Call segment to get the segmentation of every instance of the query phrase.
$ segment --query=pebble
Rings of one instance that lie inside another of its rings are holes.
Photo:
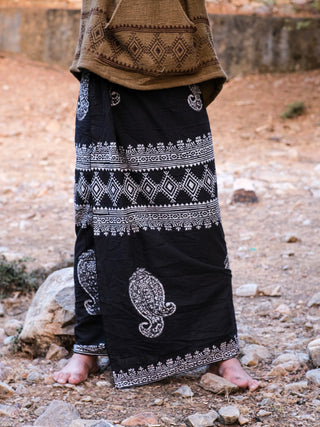
[[[46,359],[49,360],[60,360],[66,357],[69,353],[65,348],[54,343],[52,343],[49,348],[46,354]]]
[[[249,423],[250,420],[242,415],[241,413],[238,419],[239,426],[240,424],[241,426]]]
[[[40,415],[34,423],[34,426],[45,426],[64,427],[71,424],[72,421],[80,418],[80,415],[77,409],[72,405],[62,401],[57,400],[53,400],[50,404],[46,409],[42,415]]]
[[[37,371],[31,371],[27,376],[26,380],[29,384],[36,383],[42,380],[43,380],[43,376]]]
[[[272,368],[272,369],[268,374],[268,376],[273,376],[277,377],[284,376],[288,375],[288,371],[281,365],[279,365]]]
[[[19,413],[18,409],[15,407],[2,404],[0,404],[0,415],[8,416],[8,417],[12,418],[16,417]]]
[[[0,305],[0,317],[3,317],[5,315],[5,311],[4,306],[1,302]]]
[[[313,383],[317,385],[320,385],[320,368],[316,369],[314,369],[309,371],[306,373],[306,377],[309,381],[309,382]]]
[[[273,310],[273,306],[271,302],[269,301],[265,301],[256,306],[255,311],[256,314],[263,317],[268,316]]]
[[[290,307],[286,304],[281,304],[274,310],[276,311],[282,315],[290,315],[291,311]]]
[[[238,296],[245,297],[256,296],[258,293],[258,285],[253,283],[249,283],[247,284],[241,285],[241,286],[235,289],[235,295]]]
[[[3,345],[8,346],[14,342],[16,338],[15,336],[9,336],[5,337],[3,341]]]
[[[320,292],[315,294],[311,297],[311,298],[307,304],[307,305],[309,308],[313,306],[320,306]]]
[[[9,385],[2,381],[0,381],[0,398],[2,399],[7,398],[15,393],[14,392],[14,391]]]
[[[314,367],[320,367],[320,338],[319,338],[312,341],[308,344],[308,350],[310,358]]]
[[[110,359],[108,357],[104,356],[105,357],[99,357],[98,364],[99,364],[99,368],[100,372],[106,371],[110,364]]]
[[[295,235],[295,234],[290,233],[286,235],[285,235],[283,240],[287,243],[294,243],[299,242],[302,240]]]
[[[56,382],[55,381],[52,375],[50,374],[46,375],[45,374],[44,380],[44,384],[48,385],[52,385]]]
[[[220,408],[218,412],[221,420],[224,424],[228,425],[237,423],[238,420],[240,415],[239,409],[236,407],[231,405],[227,405]]]
[[[271,412],[270,411],[260,410],[257,414],[258,417],[263,417],[271,415]]]
[[[296,353],[285,353],[279,356],[272,362],[273,366],[280,366],[284,369],[289,372],[293,372],[297,371],[302,368],[305,364],[305,359],[304,361],[303,357]]]
[[[194,394],[191,389],[188,385],[182,385],[182,386],[172,393],[172,394],[177,395],[179,395],[184,398],[192,397]]]
[[[206,390],[210,391],[217,394],[229,394],[239,390],[239,387],[227,380],[222,377],[219,376],[211,373],[206,373],[206,374],[202,376],[199,385]]]
[[[242,364],[246,365],[247,366],[255,366],[260,362],[267,359],[271,358],[272,356],[271,352],[264,346],[255,344],[249,344],[244,347],[243,352],[243,356],[241,359]]]
[[[247,204],[252,203],[256,203],[258,202],[258,198],[257,195],[254,190],[239,189],[234,191],[232,197],[232,203],[245,203]]]
[[[213,426],[215,421],[216,421],[219,416],[217,412],[213,410],[209,412],[204,414],[196,413],[187,417],[186,421],[186,425],[190,427],[209,427]]]
[[[151,424],[152,425],[159,425],[158,420],[155,415],[151,412],[142,412],[140,413],[132,416],[122,421],[121,424],[125,426],[147,426]]]
[[[273,297],[280,297],[282,293],[281,292],[281,286],[279,285],[270,285],[272,286],[267,286],[259,287],[259,294],[261,295]]]
[[[308,389],[308,382],[306,381],[299,381],[301,382],[297,382],[285,385],[284,389],[286,393],[299,393],[304,391]]]

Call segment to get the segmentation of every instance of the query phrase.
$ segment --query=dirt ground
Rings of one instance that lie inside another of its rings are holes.
[[[284,389],[287,384],[305,380],[307,365],[284,375],[270,375],[273,359],[286,352],[307,353],[307,343],[320,336],[320,307],[308,308],[307,303],[319,289],[320,265],[319,261],[320,227],[320,70],[288,74],[239,76],[227,83],[221,94],[208,110],[213,131],[221,209],[233,275],[234,289],[246,283],[256,283],[260,286],[281,286],[281,297],[234,297],[242,347],[251,341],[263,345],[272,353],[272,357],[246,370],[261,381],[262,388],[254,393],[240,393],[227,397],[214,395],[199,387],[199,378],[176,377],[148,386],[120,391],[113,389],[110,372],[104,372],[80,386],[65,386],[46,384],[42,381],[32,385],[25,382],[28,372],[37,369],[44,378],[54,370],[54,363],[43,359],[29,360],[18,355],[8,355],[3,351],[0,361],[13,369],[10,384],[17,392],[3,403],[17,408],[14,417],[1,416],[0,423],[4,426],[29,425],[39,416],[42,407],[54,399],[75,403],[83,418],[107,419],[116,424],[140,410],[152,411],[158,418],[161,426],[171,425],[184,426],[185,417],[196,412],[207,412],[229,403],[238,407],[250,426],[318,426],[320,421],[320,387],[310,384],[304,391],[289,393]],[[79,84],[68,72],[3,53],[0,57],[0,151],[1,159],[0,182],[0,251],[10,258],[29,257],[29,268],[41,266],[48,269],[72,259],[74,237],[73,222],[74,115]],[[252,186],[258,197],[258,204],[231,203],[233,190],[244,185]],[[280,117],[287,105],[297,101],[304,102],[307,111],[299,117],[285,120]],[[192,398],[184,399],[171,394],[182,384],[188,384],[194,393]],[[7,313],[0,321],[0,328],[9,317],[24,317],[26,308],[23,304],[20,313]],[[262,304],[270,301],[270,312],[262,314]],[[109,380],[110,386],[99,387],[96,381]],[[289,235],[296,237],[294,244],[287,242]]]

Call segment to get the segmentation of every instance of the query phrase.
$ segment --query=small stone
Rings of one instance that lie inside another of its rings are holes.
[[[155,399],[153,403],[154,405],[158,406],[162,406],[164,403],[164,399],[158,399],[160,398],[156,399]]]
[[[281,365],[277,365],[279,366],[275,366],[268,374],[268,376],[272,376],[279,377],[288,375],[288,371]]]
[[[276,358],[273,362],[272,364],[275,366],[280,366],[284,369],[289,372],[293,372],[297,371],[303,367],[304,365],[305,367],[305,361],[296,353],[284,353]]]
[[[3,345],[8,346],[10,345],[15,341],[16,337],[14,336],[9,336],[5,338],[4,337],[3,344]]]
[[[29,384],[36,383],[43,380],[43,376],[37,371],[31,371],[27,376],[26,380]]]
[[[40,426],[64,427],[71,424],[72,421],[80,418],[80,415],[76,408],[72,405],[62,401],[54,400],[50,404],[42,415],[34,422],[34,426]]]
[[[200,384],[200,386],[206,390],[210,391],[217,394],[229,394],[231,393],[239,390],[238,386],[225,379],[224,378],[217,375],[211,373],[207,373],[201,377]]]
[[[309,301],[307,305],[309,308],[313,306],[320,306],[320,292],[315,294],[314,294],[310,300]]]
[[[220,416],[221,421],[225,424],[228,425],[237,423],[238,419],[240,415],[239,409],[237,407],[230,405],[226,406],[224,406],[220,408],[218,412]]]
[[[306,381],[299,381],[301,382],[297,382],[285,385],[284,389],[286,393],[300,393],[308,389],[308,382]]]
[[[268,316],[273,310],[273,306],[271,302],[269,301],[265,301],[256,306],[255,310],[255,314],[263,317]]]
[[[4,382],[0,381],[0,398],[7,398],[13,394],[14,394],[14,390],[7,384]]]
[[[249,283],[247,284],[241,285],[241,286],[235,289],[235,295],[238,296],[245,297],[256,296],[258,293],[258,285],[253,283]]]
[[[5,332],[7,336],[13,336],[17,335],[22,328],[23,324],[22,322],[16,319],[10,319],[5,323],[4,328]]]
[[[313,383],[317,385],[320,385],[320,368],[316,369],[314,369],[309,371],[306,373],[306,377],[309,381],[309,382]]]
[[[98,361],[100,371],[102,372],[106,370],[108,369],[106,368],[108,368],[110,364],[110,360],[109,358],[104,356],[105,357],[100,357]]]
[[[274,310],[276,311],[282,315],[290,315],[291,311],[289,306],[286,304],[281,304]]]
[[[180,395],[180,396],[185,398],[192,397],[194,394],[191,389],[188,385],[182,385],[182,386],[172,393],[172,394],[176,395]]]
[[[219,416],[217,412],[213,410],[209,412],[204,414],[196,413],[187,417],[186,422],[187,426],[192,427],[208,427],[213,426],[215,421],[216,421]]]
[[[241,426],[249,423],[250,420],[247,418],[245,418],[241,413],[238,419],[239,426],[240,424]]]
[[[122,421],[121,424],[125,426],[142,426],[155,425],[159,424],[158,420],[152,412],[142,412],[140,413],[132,416]]]
[[[232,203],[247,203],[245,204],[254,203],[258,203],[258,198],[255,192],[256,191],[250,190],[240,189],[234,191],[232,197]]]
[[[0,305],[0,317],[3,317],[5,315],[5,311],[4,306],[1,302]]]
[[[320,338],[319,338],[312,341],[308,344],[308,349],[309,355],[313,365],[315,368],[320,367]]]
[[[86,396],[82,398],[81,401],[84,402],[92,402],[93,400],[94,399],[90,396]]]
[[[66,357],[69,353],[65,348],[54,343],[52,343],[49,348],[47,353],[46,354],[46,359],[49,360],[60,360]]]
[[[272,354],[271,353],[265,346],[253,344],[252,344],[245,346],[243,350],[243,356],[241,359],[242,364],[246,365],[247,366],[255,366],[260,362],[267,359],[271,358]]]
[[[263,417],[271,415],[271,412],[263,410],[260,410],[257,414],[258,417]]]
[[[275,297],[280,297],[281,295],[281,286],[279,285],[274,285],[270,286],[267,286],[259,287],[259,294],[266,296]]]
[[[52,375],[50,373],[48,376],[47,374],[44,378],[44,384],[49,385],[51,385],[55,383],[55,381]]]
[[[288,234],[284,237],[284,241],[287,243],[294,243],[299,242],[302,240],[298,238],[298,237],[293,234]]]
[[[3,415],[11,418],[15,418],[19,413],[18,409],[15,407],[2,404],[0,404],[0,415]]]

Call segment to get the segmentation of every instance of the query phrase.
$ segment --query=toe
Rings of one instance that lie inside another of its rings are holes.
[[[69,378],[68,382],[71,384],[78,384],[86,380],[87,379],[87,375],[82,374],[78,373],[73,373]]]
[[[62,372],[58,372],[53,374],[53,377],[55,381],[61,384],[66,384],[68,381],[70,374]]]
[[[248,387],[250,391],[253,391],[257,389],[257,387],[258,389],[260,385],[258,381],[256,380],[251,379],[248,383]]]

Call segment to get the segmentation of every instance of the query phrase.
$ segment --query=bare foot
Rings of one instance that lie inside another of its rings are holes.
[[[55,381],[61,384],[66,384],[67,382],[71,384],[78,384],[86,380],[90,373],[97,372],[98,369],[97,356],[93,356],[81,354],[74,353],[70,359],[65,367],[60,371],[54,373],[53,377]]]
[[[247,388],[251,391],[256,390],[260,385],[258,381],[253,379],[250,375],[245,372],[237,358],[230,359],[212,364],[209,368],[209,372],[211,372],[224,378],[232,383],[237,385],[241,388]]]

